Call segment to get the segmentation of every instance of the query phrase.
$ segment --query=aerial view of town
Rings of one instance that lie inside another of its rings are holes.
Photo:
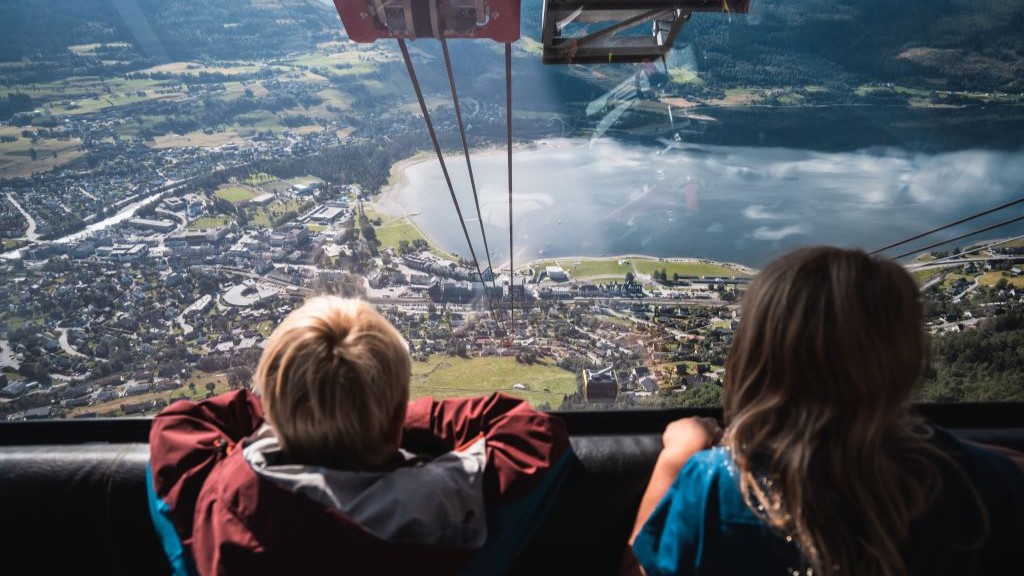
[[[279,321],[309,295],[328,293],[367,299],[397,326],[411,345],[413,395],[442,397],[503,391],[552,411],[720,405],[725,356],[742,315],[742,296],[764,260],[761,250],[778,252],[801,243],[830,242],[826,229],[782,222],[767,202],[746,207],[753,247],[725,249],[714,234],[671,252],[644,248],[672,240],[658,229],[698,215],[689,187],[667,208],[653,204],[659,191],[645,182],[609,206],[603,232],[620,240],[599,247],[559,250],[559,227],[594,228],[593,222],[572,222],[573,206],[552,207],[546,240],[524,239],[530,250],[509,248],[507,228],[490,235],[494,262],[478,245],[475,263],[464,245],[446,241],[431,229],[447,226],[409,204],[412,169],[438,166],[400,55],[393,43],[357,44],[348,40],[331,3],[298,0],[236,1],[201,10],[188,1],[0,6],[2,20],[22,23],[0,50],[0,420],[148,415],[178,398],[199,398],[249,384],[265,341]],[[517,150],[595,149],[594,135],[651,147],[655,161],[681,163],[686,145],[809,148],[809,138],[771,123],[820,124],[823,112],[838,103],[908,116],[905,127],[830,137],[817,151],[847,158],[904,128],[907,141],[920,142],[953,113],[972,119],[926,153],[959,153],[980,143],[1004,166],[1020,166],[1024,118],[1024,74],[1009,67],[959,79],[970,86],[939,84],[949,71],[947,48],[901,54],[918,82],[905,84],[851,63],[843,73],[798,53],[770,83],[754,65],[725,74],[708,61],[701,76],[671,66],[659,95],[620,89],[634,85],[633,75],[540,66],[524,5],[524,38],[516,43],[515,142]],[[918,399],[931,402],[1024,401],[1024,229],[1017,224],[903,258],[926,296],[934,357]],[[475,151],[505,146],[505,116],[500,44],[492,49],[452,48]],[[423,82],[450,164],[463,161],[444,72]],[[937,225],[1019,196],[1024,176],[1008,168],[988,203],[960,213],[935,213]],[[636,105],[628,112],[588,119],[588,105],[607,93]],[[712,61],[729,23],[701,22]],[[709,215],[725,180],[703,185],[701,215]],[[425,43],[413,44],[417,66],[437,65],[438,51]],[[745,118],[765,108],[777,110],[759,131],[744,132]],[[547,100],[530,87],[543,80],[562,91]],[[759,23],[793,16],[777,6],[760,15]],[[1005,128],[991,139],[983,130],[995,121]],[[521,191],[535,204],[544,200],[532,189]],[[862,50],[883,50],[881,35]],[[885,244],[865,230],[864,245]],[[447,189],[435,201],[450,211]],[[836,131],[855,122],[834,118]]]

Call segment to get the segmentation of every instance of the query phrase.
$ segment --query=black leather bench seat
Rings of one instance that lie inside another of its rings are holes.
[[[166,574],[169,569],[149,520],[145,494],[145,468],[148,457],[147,443],[88,443],[78,444],[0,446],[0,508],[3,512],[0,534],[4,552],[0,571],[6,574]],[[661,445],[659,434],[612,434],[608,435],[575,435],[572,439],[576,460],[545,524],[539,527],[530,546],[512,569],[512,574],[615,574],[641,496]],[[957,429],[961,437],[1024,450],[1024,428]]]

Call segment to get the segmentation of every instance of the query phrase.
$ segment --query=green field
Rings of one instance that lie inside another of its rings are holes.
[[[382,248],[390,247],[398,251],[400,240],[412,241],[423,237],[415,226],[404,218],[385,221],[382,225],[376,228],[377,237],[381,244]]]
[[[90,98],[94,96],[107,96],[126,93],[151,90],[176,86],[175,82],[162,81],[147,79],[126,79],[119,77],[78,76],[47,83],[8,85],[0,86],[0,97],[4,97],[11,93],[24,93],[35,99],[49,100],[75,100],[81,98]]]
[[[223,199],[233,203],[239,203],[247,201],[257,196],[251,190],[237,186],[229,186],[216,191],[215,195]]]
[[[670,68],[669,71],[671,82],[678,84],[703,84],[703,82],[696,72],[688,68]]]
[[[1009,248],[1014,247],[1024,247],[1024,238],[1016,238],[1018,239],[1011,240],[1000,244],[1001,247],[1005,247]]]
[[[950,273],[945,276],[941,285],[943,289],[945,289],[951,286],[959,280],[963,279],[970,283],[974,282],[977,276],[957,273]]]
[[[274,131],[281,131],[285,128],[280,122],[281,115],[265,110],[257,110],[235,116],[235,128],[241,135],[250,136],[257,132],[269,130]]]
[[[395,217],[376,212],[371,208],[364,207],[364,212],[368,219],[373,220],[380,217],[382,224],[375,227],[377,238],[381,244],[381,249],[390,247],[398,252],[400,240],[412,241],[418,239],[425,239],[430,245],[430,252],[439,257],[447,259],[455,259],[452,255],[443,251],[432,243],[407,219],[403,217]]]
[[[1017,276],[1015,277],[1008,274],[1004,276],[1002,271],[991,271],[984,274],[978,279],[980,284],[984,286],[993,286],[1002,278],[1006,278],[1007,282],[1015,288],[1020,289],[1024,288],[1024,276]]]
[[[861,85],[854,90],[855,95],[862,97],[873,94],[900,94],[908,96],[927,97],[931,96],[932,90],[905,87],[901,86],[881,86]]]
[[[79,148],[81,140],[77,138],[62,139],[56,138],[36,138],[34,143],[31,137],[26,137],[21,134],[22,130],[32,129],[9,126],[0,126],[0,135],[15,138],[14,142],[0,142],[0,174],[4,177],[23,176],[36,172],[44,171],[72,160],[84,154]],[[32,150],[35,151],[36,158],[32,160]]]
[[[264,207],[260,207],[250,212],[249,226],[260,228],[270,228],[272,224],[271,219],[289,211],[294,211],[301,214],[305,208],[308,208],[311,203],[300,200],[290,200],[288,201],[275,201]]]
[[[328,103],[332,104],[337,107],[342,109],[346,109],[350,107],[354,100],[351,96],[340,90],[335,88],[329,88],[317,92],[317,95],[324,99]]]
[[[947,269],[936,269],[927,269],[917,270],[910,273],[918,283],[923,283],[934,276],[941,273]]]
[[[623,278],[627,272],[633,271],[628,259],[624,260],[622,265],[618,264],[619,258],[604,259],[557,258],[559,259],[545,260],[534,263],[535,267],[541,268],[552,265],[561,266],[573,279],[583,279],[601,276],[615,276]]]
[[[725,98],[715,101],[721,105],[727,106],[744,105],[754,102],[760,98],[762,94],[761,91],[755,88],[743,87],[736,87],[725,89],[726,94]]]
[[[132,404],[161,398],[169,402],[172,397],[176,400],[184,396],[195,401],[206,397],[209,391],[205,386],[207,382],[215,383],[214,394],[218,394],[228,391],[227,373],[207,373],[196,370],[188,381],[178,388],[170,390],[155,392],[151,392],[125,398],[119,398],[94,405],[76,408],[69,411],[68,416],[72,417],[84,414],[102,414],[113,411],[120,413],[121,404]],[[191,381],[195,385],[193,391],[188,385]]]
[[[560,407],[564,395],[572,394],[576,388],[576,378],[575,374],[554,366],[520,364],[513,358],[504,357],[466,358],[433,355],[425,362],[413,362],[412,397],[432,396],[438,398],[460,396],[478,396],[500,391],[527,400],[534,406],[545,404],[554,409]],[[527,390],[513,390],[514,383],[521,383],[527,386]]]
[[[95,112],[113,107],[122,106],[148,100],[172,98],[180,97],[183,93],[177,82],[142,78],[129,80],[119,77],[82,76],[46,83],[0,86],[0,99],[11,93],[22,93],[44,102],[42,108],[56,114],[83,114]]]
[[[228,223],[229,219],[226,217],[215,216],[217,217],[202,217],[195,220],[188,225],[188,228],[193,229],[214,228]]]
[[[657,270],[665,269],[670,278],[675,272],[682,276],[708,276],[745,277],[749,275],[724,266],[707,262],[674,262],[645,259],[630,259],[637,273],[650,274]]]
[[[634,323],[627,319],[615,316],[601,315],[595,315],[594,318],[599,321],[606,322],[620,326],[628,328],[633,328]]]
[[[109,108],[127,105],[149,100],[152,98],[148,94],[140,96],[136,93],[123,93],[111,95],[100,95],[95,97],[76,100],[66,105],[62,104],[53,104],[50,111],[57,114],[63,114],[72,115],[93,113]]]
[[[163,115],[153,115],[139,114],[131,117],[127,123],[116,126],[115,131],[122,137],[127,136],[132,137],[137,136],[143,129],[152,129],[158,124],[167,118]]]

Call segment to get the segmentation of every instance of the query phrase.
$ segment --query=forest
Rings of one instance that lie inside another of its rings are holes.
[[[933,337],[932,361],[925,384],[919,396],[919,400],[931,402],[1024,402],[1024,381],[1021,376],[1024,372],[1024,308],[1017,306],[979,322],[976,329]]]

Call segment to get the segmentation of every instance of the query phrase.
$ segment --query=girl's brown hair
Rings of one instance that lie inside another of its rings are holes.
[[[257,390],[261,393],[267,419],[276,431],[287,460],[296,463],[357,470],[374,469],[385,465],[394,455],[405,406],[409,398],[410,358],[404,339],[392,325],[365,302],[333,296],[319,296],[311,299],[288,316],[275,330],[262,354],[254,379]]]
[[[924,377],[928,341],[923,326],[923,304],[916,282],[898,263],[869,256],[860,251],[825,247],[798,249],[771,262],[756,278],[743,300],[742,318],[727,360],[723,391],[723,407],[727,428],[723,439],[740,471],[741,490],[748,505],[776,529],[795,541],[806,561],[816,574],[905,574],[900,548],[907,540],[911,522],[934,498],[941,484],[935,449],[928,441],[931,431],[911,411],[912,393]]]

